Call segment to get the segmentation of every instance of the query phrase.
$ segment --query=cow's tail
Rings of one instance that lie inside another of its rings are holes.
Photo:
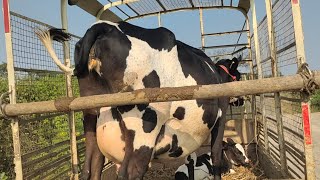
[[[83,38],[76,43],[75,50],[74,59],[75,57],[75,66],[74,75],[78,76],[79,77],[85,74],[86,71],[88,71],[88,62],[89,56],[91,49],[99,36],[104,35],[106,35],[110,30],[110,26],[109,26],[104,23],[99,23],[92,26],[92,27],[87,30]]]
[[[54,28],[44,30],[44,29],[37,28],[35,31],[36,34],[39,38],[43,44],[46,48],[51,57],[57,66],[64,72],[72,75],[73,73],[73,69],[70,69],[72,68],[66,66],[60,61],[55,52],[52,45],[52,40],[57,40],[55,41],[62,42],[67,41],[70,39],[70,35],[69,34],[64,32],[62,29],[58,29]]]

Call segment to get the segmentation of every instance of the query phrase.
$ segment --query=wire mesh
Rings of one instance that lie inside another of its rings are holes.
[[[300,97],[299,93],[291,92],[281,92],[281,114],[283,126],[286,154],[287,167],[290,174],[293,178],[304,178],[305,170],[305,161],[304,146],[303,127],[301,113]],[[285,75],[295,74],[297,70],[297,63],[295,42],[293,21],[292,17],[291,0],[275,0],[272,8],[276,48],[278,75],[282,76]],[[268,132],[268,137],[270,152],[269,156],[280,166],[280,159],[278,139],[277,123],[275,111],[275,100],[273,94],[265,94],[265,100],[263,107],[265,107],[267,124],[258,123],[258,134],[259,142],[263,148],[265,148],[263,126],[267,126]],[[259,23],[258,32],[261,57],[262,73],[264,78],[272,76],[272,69],[270,55],[270,50],[268,42],[267,21],[266,17]],[[260,98],[256,96],[256,109],[261,118],[261,111]],[[255,50],[253,46],[253,53],[254,73],[257,73],[255,54]],[[254,43],[254,39],[252,39],[252,44]]]
[[[281,71],[281,75],[291,75],[297,73],[297,66],[295,41],[294,30],[292,11],[291,2],[292,1],[286,0],[282,1],[276,1],[276,2],[273,8],[273,14],[275,34],[278,65],[279,70]]]
[[[6,177],[8,177],[8,179],[14,179],[13,175],[14,175],[13,153],[12,132],[12,130],[10,124],[10,120],[1,115],[0,116],[0,161],[1,159],[0,168],[0,178],[1,176]],[[8,91],[8,80],[6,68],[6,63],[2,63],[1,65],[0,63],[0,94],[2,94]],[[9,100],[5,98],[3,103],[9,103]]]
[[[51,100],[61,97],[66,96],[66,89],[65,76],[54,63],[47,52],[45,48],[37,37],[34,32],[35,28],[50,28],[50,25],[23,16],[13,12],[11,13],[12,45],[16,83],[17,99],[17,103]],[[21,116],[19,117],[20,121],[19,128],[24,179],[50,179],[56,177],[68,177],[71,170],[70,157],[70,140],[68,115],[64,113],[48,114]],[[79,151],[82,158],[80,162],[83,162],[83,151],[84,145],[82,136],[83,132],[81,117],[82,113],[75,113],[76,123]],[[63,48],[62,43],[54,42],[53,47],[59,59],[63,61]],[[75,44],[80,38],[73,35],[70,41],[70,48],[71,60],[73,57]],[[72,79],[74,96],[78,96],[78,87],[76,79]]]
[[[189,8],[192,7],[189,1],[187,0],[176,1],[166,0],[162,0],[159,2],[163,2],[162,3],[166,9],[167,10],[178,9],[183,8],[187,8],[185,7]]]

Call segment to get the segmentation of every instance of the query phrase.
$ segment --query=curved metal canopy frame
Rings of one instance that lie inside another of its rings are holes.
[[[69,3],[75,4],[89,13],[95,16],[97,20],[106,20],[114,22],[131,20],[151,16],[158,16],[159,26],[161,26],[161,15],[181,11],[190,11],[199,10],[200,14],[201,41],[202,43],[200,49],[204,50],[220,48],[227,48],[234,47],[234,51],[221,55],[213,56],[211,58],[231,55],[232,56],[238,53],[240,53],[247,49],[249,50],[248,58],[241,62],[251,62],[251,52],[249,20],[247,14],[250,8],[250,0],[205,0],[178,0],[174,1],[170,0],[107,0],[109,3],[103,6],[96,0],[69,0]],[[204,33],[204,26],[202,14],[203,14],[203,10],[212,10],[214,9],[222,9],[235,10],[241,12],[245,19],[245,20],[242,30],[216,33]],[[228,34],[239,34],[239,38],[235,44],[231,44],[214,46],[205,46],[205,38],[209,36],[216,36],[225,35]],[[248,42],[240,44],[239,43],[240,38],[243,33],[247,33]],[[112,11],[114,9],[116,9],[123,14],[127,18],[122,19]],[[111,11],[110,8],[113,8]]]
[[[211,2],[211,4],[209,5],[205,3],[201,3],[201,1],[196,1],[198,2],[195,6],[193,0],[186,0],[183,2],[189,2],[189,5],[186,4],[177,6],[176,5],[168,8],[168,5],[163,4],[161,0],[156,0],[148,1],[155,4],[149,3],[149,9],[145,8],[141,11],[141,9],[137,10],[136,6],[132,6],[133,3],[136,3],[137,6],[142,6],[147,7],[145,0],[119,0],[113,2],[109,0],[109,3],[100,8],[96,15],[96,19],[105,19],[101,17],[105,13],[110,13],[109,9],[112,7],[115,7],[127,17],[124,21],[132,20],[133,19],[140,18],[148,16],[152,16],[175,12],[180,11],[194,10],[203,9],[228,9],[237,10],[241,12],[247,20],[247,13],[250,7],[250,3],[243,3],[245,2],[249,2],[244,0],[240,0],[238,6],[233,6],[232,4],[233,0],[230,0],[230,5],[225,5],[224,0],[218,0],[219,4],[216,0]],[[119,7],[120,5],[124,5],[137,15],[134,16],[128,16],[129,13]],[[108,18],[105,20],[113,20]]]

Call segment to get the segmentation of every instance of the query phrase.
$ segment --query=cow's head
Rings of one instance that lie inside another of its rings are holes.
[[[241,77],[241,75],[237,68],[238,68],[239,62],[240,62],[242,58],[241,56],[238,58],[234,57],[234,58],[230,60],[231,59],[225,59],[219,60],[216,64],[216,68],[218,69],[219,73],[222,78],[224,82],[239,81]]]
[[[240,61],[242,60],[242,56],[237,57],[239,58],[234,57],[233,59],[224,59],[220,60],[216,63],[216,67],[221,77],[223,82],[226,82],[239,81],[241,77],[241,73],[237,70]],[[232,106],[243,106],[244,104],[244,98],[242,97],[231,97],[230,100],[229,104]]]
[[[246,155],[243,146],[239,144],[234,142],[231,138],[227,138],[227,142],[223,141],[223,149],[227,158],[232,164],[237,165],[248,165],[249,161],[249,160]]]

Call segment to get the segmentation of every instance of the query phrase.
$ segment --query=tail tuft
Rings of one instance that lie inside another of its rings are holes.
[[[62,42],[67,41],[71,39],[71,35],[68,33],[64,32],[64,29],[50,28],[52,29],[49,29],[50,36],[51,36],[53,40],[60,42]]]

